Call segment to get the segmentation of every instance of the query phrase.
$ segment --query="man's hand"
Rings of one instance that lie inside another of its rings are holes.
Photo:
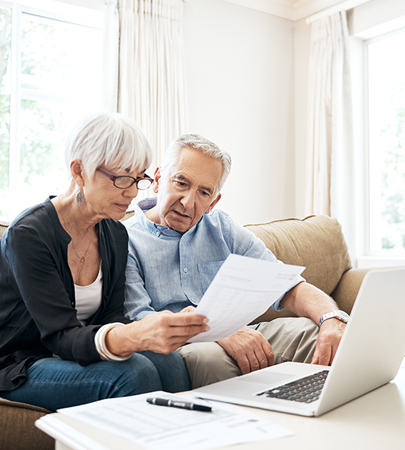
[[[263,335],[257,331],[246,327],[245,327],[240,330],[229,337],[217,342],[237,363],[243,375],[272,365],[274,362],[274,353],[270,345]]]
[[[331,365],[335,356],[339,344],[346,326],[345,323],[337,319],[331,318],[323,322],[320,328],[315,350],[311,363],[314,364],[327,365]]]
[[[179,312],[183,313],[192,313],[194,312],[196,308],[194,306],[190,305],[191,306],[188,306],[184,308]]]
[[[293,312],[298,316],[311,318],[317,324],[319,324],[320,318],[325,314],[339,309],[335,301],[319,289],[309,283],[301,282],[285,294],[281,303],[282,306]],[[332,318],[324,321],[320,328],[315,350],[312,360],[312,364],[331,365],[342,337],[346,324],[334,318]]]
[[[139,321],[135,321],[122,327],[116,327],[109,331],[106,337],[106,345],[110,352],[118,356],[126,356],[139,351],[150,351],[158,353],[169,354],[184,344],[191,338],[198,334],[209,330],[208,321],[206,317],[188,312],[173,313],[169,311],[162,311],[147,316]]]

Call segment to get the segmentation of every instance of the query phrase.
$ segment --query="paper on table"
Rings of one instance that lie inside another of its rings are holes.
[[[306,267],[296,266],[256,259],[238,255],[232,254],[226,259],[195,310],[196,314],[205,315],[209,320],[210,331],[194,336],[189,342],[205,342],[216,341],[226,338],[245,326],[262,314],[281,296],[286,292],[296,283],[299,276]]]
[[[104,400],[71,408],[59,409],[58,413],[66,414],[84,422],[130,440],[150,450],[178,450],[182,449],[205,450],[247,442],[255,442],[291,436],[294,432],[247,412],[239,407],[200,400],[197,402],[213,406],[211,413],[158,406],[147,403],[145,398],[152,397],[158,397],[195,402],[195,398],[190,395],[184,395],[180,396],[160,391],[151,393],[128,397]]]

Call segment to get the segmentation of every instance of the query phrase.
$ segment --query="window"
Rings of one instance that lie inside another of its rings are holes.
[[[405,60],[402,56],[405,48],[405,29],[379,38],[367,41],[368,101],[368,137],[369,173],[369,254],[378,255],[405,256]]]
[[[37,9],[40,1],[25,1],[34,4],[35,8],[27,4],[0,2],[0,217],[9,221],[26,207],[41,202],[49,195],[63,192],[67,186],[67,171],[64,164],[64,144],[67,136],[74,123],[86,113],[100,108],[101,78],[101,20],[97,11],[92,11],[90,22],[83,14],[83,8],[64,5],[58,2],[42,2],[48,6],[46,10]]]

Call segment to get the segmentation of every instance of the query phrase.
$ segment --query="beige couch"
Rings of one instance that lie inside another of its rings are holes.
[[[305,266],[304,276],[308,282],[313,284],[335,299],[340,308],[350,313],[359,288],[366,271],[352,268],[348,251],[339,223],[335,220],[325,216],[311,216],[304,219],[288,219],[260,224],[245,225],[249,230],[262,240],[278,259],[286,263]],[[34,427],[35,420],[48,412],[44,409],[18,403],[9,402],[0,398],[0,449],[39,449],[44,450],[53,448],[53,440]],[[288,311],[277,313],[271,309],[255,321],[266,320],[271,320],[276,317],[291,315]],[[0,225],[0,237],[7,226]]]

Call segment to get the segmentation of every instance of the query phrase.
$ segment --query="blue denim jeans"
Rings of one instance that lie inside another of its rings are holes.
[[[46,408],[53,411],[61,408],[79,405],[103,399],[128,396],[159,390],[170,392],[178,392],[190,389],[189,377],[181,357],[177,352],[166,355],[149,352],[136,353],[129,359],[125,361],[101,361],[84,367],[75,362],[62,360],[58,358],[46,358],[38,360],[28,369],[26,382],[14,391],[1,391],[0,396],[6,399],[30,404]]]

